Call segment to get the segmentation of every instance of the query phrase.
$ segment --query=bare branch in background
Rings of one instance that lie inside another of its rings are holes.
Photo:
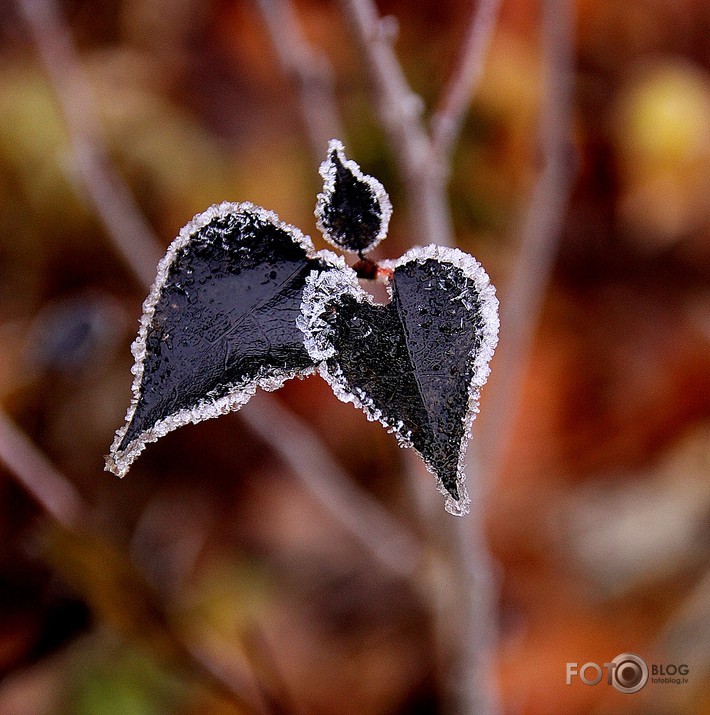
[[[280,439],[270,445],[280,459],[290,467],[299,480],[339,523],[388,570],[402,577],[411,578],[423,555],[416,538],[390,516],[388,512],[356,485],[315,437],[309,427],[295,414],[281,405],[278,399],[259,394],[251,399],[258,404],[258,408],[243,413],[243,420],[259,435],[279,425]]]
[[[453,245],[449,205],[445,193],[447,170],[432,159],[431,142],[423,118],[424,105],[421,97],[414,93],[407,82],[393,47],[395,20],[389,17],[381,18],[372,0],[339,0],[344,12],[349,21],[362,54],[373,85],[376,109],[397,160],[397,166],[406,189],[409,217],[409,228],[414,242],[423,245],[435,242],[441,245]]]
[[[452,149],[461,127],[466,111],[479,82],[501,0],[484,0],[472,12],[459,62],[444,93],[441,107],[435,114],[431,133],[423,118],[424,107],[422,99],[413,92],[406,79],[393,47],[394,35],[391,29],[395,22],[391,17],[380,17],[373,0],[339,0],[354,31],[374,87],[376,109],[398,160],[398,166],[408,197],[409,229],[415,243],[424,245],[434,242],[448,247],[454,244],[449,204],[446,194]]]
[[[293,85],[299,101],[301,117],[306,130],[313,154],[319,163],[325,155],[329,140],[336,138],[344,138],[344,132],[336,104],[332,70],[324,54],[309,44],[304,37],[291,0],[256,0],[260,10],[282,71]]]
[[[431,132],[432,136],[433,154],[442,163],[450,162],[452,151],[473,97],[482,77],[486,59],[498,16],[501,0],[478,0],[475,9],[471,14],[463,47],[456,66],[442,95],[441,101],[432,118]]]
[[[125,183],[110,161],[96,117],[88,80],[78,60],[71,36],[54,3],[43,0],[17,0],[17,5],[33,35],[39,53],[56,92],[66,122],[75,163],[83,185],[114,246],[124,261],[145,285],[151,285],[155,268],[163,252]]]
[[[494,666],[498,641],[498,615],[499,585],[494,561],[487,547],[485,515],[485,480],[480,472],[469,469],[471,476],[467,481],[471,504],[470,519],[459,519],[453,526],[457,542],[456,551],[463,574],[461,594],[463,601],[460,607],[462,611],[460,644],[462,651],[450,676],[449,687],[452,698],[459,701],[461,713],[496,715],[502,711]]]
[[[543,93],[539,123],[539,138],[543,167],[535,183],[521,230],[519,252],[504,291],[501,303],[501,337],[488,394],[488,402],[479,444],[487,450],[480,456],[489,476],[497,474],[510,442],[520,399],[525,370],[529,361],[535,330],[539,321],[543,300],[553,268],[574,176],[572,147],[573,37],[573,9],[570,0],[544,0],[542,18]]]
[[[21,429],[17,427],[8,415],[0,408],[0,460],[18,481],[53,518],[66,529],[72,529],[86,518],[90,511],[88,506],[71,482],[59,472]]]
[[[429,140],[422,116],[424,108],[422,99],[410,89],[393,48],[396,26],[394,18],[381,18],[375,5],[371,0],[341,0],[341,4],[355,32],[356,38],[360,45],[373,83],[380,118],[400,159],[405,163],[408,171],[415,174],[420,172],[429,155]]]

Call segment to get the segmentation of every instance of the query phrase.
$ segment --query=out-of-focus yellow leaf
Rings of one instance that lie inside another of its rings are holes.
[[[652,249],[676,241],[693,232],[704,231],[710,223],[710,79],[695,66],[672,59],[643,67],[621,91],[614,115],[614,135],[622,172],[623,190],[620,202],[622,219],[631,229],[638,243]]]
[[[46,77],[37,66],[29,64],[21,66],[6,64],[0,71],[0,176],[5,176],[5,181],[0,183],[0,197],[8,213],[22,213],[24,230],[14,234],[14,240],[22,240],[27,233],[26,229],[33,224],[52,229],[45,237],[66,232],[78,233],[77,229],[89,226],[89,214],[70,181],[72,170],[68,137],[54,95]]]

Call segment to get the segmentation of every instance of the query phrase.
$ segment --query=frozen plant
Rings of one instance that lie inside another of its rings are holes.
[[[401,446],[415,449],[436,478],[449,512],[460,515],[469,511],[464,479],[464,459],[481,387],[487,378],[498,331],[498,302],[487,274],[473,257],[456,249],[433,245],[411,249],[398,260],[376,263],[365,255],[386,236],[392,205],[382,184],[346,157],[341,142],[332,139],[320,171],[325,183],[316,203],[317,226],[332,245],[359,257],[352,267],[330,251],[316,252],[309,238],[267,210],[249,203],[221,203],[196,216],[182,229],[159,264],[157,276],[144,305],[139,332],[131,350],[135,356],[133,394],[124,426],[116,433],[106,467],[122,477],[145,446],[175,428],[240,409],[257,390],[277,390],[286,380],[319,372],[340,400],[352,403],[394,433]],[[385,281],[391,300],[378,305],[360,285],[359,279]]]

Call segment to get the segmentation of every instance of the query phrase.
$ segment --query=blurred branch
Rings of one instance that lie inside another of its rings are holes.
[[[445,711],[458,714],[497,715],[502,711],[493,665],[498,637],[498,584],[495,563],[488,550],[485,529],[485,481],[477,468],[475,459],[469,457],[466,482],[470,500],[470,512],[467,517],[451,519],[441,508],[440,501],[431,499],[430,477],[417,455],[408,452],[406,462],[412,497],[423,520],[422,526],[429,546],[423,572],[423,576],[432,614],[437,672],[446,705]],[[447,563],[443,563],[440,554],[448,556]]]
[[[412,91],[407,82],[393,48],[397,27],[395,18],[389,17],[381,18],[373,0],[341,0],[341,5],[353,28],[373,83],[380,117],[393,145],[406,165],[408,171],[419,173],[429,154],[429,140],[422,117],[424,107],[422,99]]]
[[[263,18],[281,69],[293,85],[299,101],[301,117],[307,132],[312,151],[318,163],[325,157],[329,139],[344,138],[344,131],[337,108],[333,84],[333,73],[325,55],[311,46],[304,37],[291,0],[256,0]]]
[[[72,529],[84,520],[89,513],[89,507],[76,489],[66,477],[58,471],[32,441],[11,419],[4,410],[0,409],[0,460],[18,481],[55,520],[66,529]]]
[[[63,544],[80,538],[84,546],[93,544],[92,538],[87,530],[91,515],[91,508],[67,478],[55,468],[25,433],[19,429],[4,411],[0,408],[0,460],[19,482],[35,499],[44,510],[64,531]],[[245,665],[231,678],[226,678],[214,660],[197,650],[179,629],[171,627],[168,617],[155,618],[150,624],[164,630],[164,634],[183,654],[192,671],[202,675],[204,681],[211,683],[217,691],[228,696],[232,701],[246,708],[249,713],[265,713],[256,699],[245,695],[245,691],[257,692],[256,679]],[[132,567],[127,561],[125,576],[112,591],[120,600],[120,587],[130,583],[138,588],[132,592],[134,596],[141,591],[142,580],[138,574],[133,575]],[[146,608],[151,614],[162,613],[161,606],[148,596],[150,603],[143,602],[138,605],[143,618],[146,614]],[[126,624],[126,615],[117,620],[119,629]],[[110,578],[114,573],[109,567],[102,578]],[[82,589],[85,596],[92,588]],[[128,621],[135,615],[128,613]],[[85,581],[87,571],[82,569]],[[116,608],[113,612],[118,613],[121,608]],[[243,684],[251,685],[248,689]],[[80,578],[78,584],[83,585]]]
[[[430,132],[423,118],[424,103],[408,84],[394,50],[393,44],[396,34],[396,20],[391,17],[380,17],[374,0],[339,0],[353,29],[373,84],[376,108],[396,155],[396,163],[407,191],[409,212],[409,228],[415,242],[424,245],[433,242],[448,246],[454,244],[449,205],[446,194],[452,150],[471,100],[482,74],[484,62],[497,17],[500,0],[481,0],[480,5],[473,8],[460,58],[444,92],[440,107],[434,115]]]
[[[410,90],[392,46],[391,19],[380,18],[373,0],[341,0],[341,5],[353,28],[374,85],[376,106],[397,157],[407,194],[410,212],[409,227],[415,242],[426,244],[432,241],[449,246],[454,244],[446,186],[450,170],[451,153],[469,104],[479,82],[498,11],[499,0],[484,0],[473,9],[460,59],[443,94],[439,111],[435,112],[430,135],[422,118],[423,102]],[[449,522],[442,526],[448,536],[444,538],[457,579],[458,597],[453,601],[435,585],[437,574],[433,574],[434,586],[430,593],[441,659],[453,621],[459,628],[451,635],[454,642],[454,665],[443,684],[450,707],[457,712],[493,715],[501,710],[491,664],[497,638],[497,598],[492,560],[486,546],[484,495],[481,473],[471,465],[468,470],[471,511],[469,518],[453,525]],[[434,518],[418,498],[419,510],[427,522]],[[442,539],[428,528],[429,540],[433,545]],[[417,480],[417,469],[409,467],[410,479]]]
[[[67,126],[74,160],[84,188],[117,252],[144,285],[151,285],[154,275],[154,268],[164,252],[120,175],[111,163],[96,116],[88,80],[77,57],[71,36],[53,0],[15,0],[34,38],[38,51],[56,92]]]
[[[442,245],[452,245],[453,241],[449,206],[445,194],[447,171],[433,156],[431,142],[423,118],[424,105],[422,99],[410,89],[394,50],[393,44],[396,34],[396,20],[391,17],[380,17],[373,0],[339,0],[342,8],[352,27],[372,82],[375,96],[375,106],[395,154],[396,164],[406,188],[409,216],[409,227],[415,243],[425,245],[433,241]]]
[[[270,445],[282,461],[290,467],[299,480],[328,512],[333,517],[388,570],[403,577],[411,577],[421,559],[421,550],[415,537],[389,515],[383,507],[353,482],[315,436],[307,424],[291,411],[282,406],[279,400],[259,394],[252,398],[256,408],[243,413],[243,419],[259,436],[279,425],[279,439]]]
[[[487,547],[485,515],[485,498],[484,480],[479,470],[467,482],[471,503],[470,519],[459,519],[453,524],[456,556],[462,573],[461,583],[462,611],[460,644],[462,650],[456,667],[451,674],[449,688],[453,695],[461,704],[461,713],[496,715],[502,711],[493,663],[498,642],[498,610],[499,588],[494,561]]]
[[[439,161],[449,163],[455,142],[459,134],[464,120],[483,73],[486,58],[498,16],[501,0],[477,0],[471,14],[462,50],[457,64],[442,95],[438,108],[433,112],[431,132],[434,156],[439,157]]]
[[[564,217],[574,178],[572,133],[573,79],[573,11],[571,0],[544,0],[542,18],[543,93],[539,122],[539,141],[543,168],[534,185],[522,227],[518,254],[506,286],[501,303],[501,337],[492,378],[488,391],[488,404],[480,445],[487,450],[481,457],[488,475],[497,475],[511,439],[519,404],[525,370],[530,358],[535,330],[538,325],[544,296],[552,273]]]

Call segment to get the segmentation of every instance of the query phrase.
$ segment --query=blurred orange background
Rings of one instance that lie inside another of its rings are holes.
[[[335,397],[320,378],[289,382],[276,396],[305,421],[355,482],[433,552],[413,578],[403,579],[384,570],[298,482],[285,464],[236,414],[179,429],[148,448],[123,481],[103,471],[103,458],[130,402],[130,350],[145,293],[113,249],[79,179],[57,96],[21,13],[9,1],[0,7],[0,387],[4,408],[93,510],[84,533],[67,532],[47,516],[4,465],[0,469],[0,714],[246,713],[194,666],[171,638],[190,631],[226,669],[245,661],[282,704],[282,712],[373,715],[448,712],[445,682],[452,664],[440,653],[441,632],[457,638],[455,621],[441,627],[426,595],[432,583],[445,593],[458,566],[428,532],[450,528],[432,478],[422,475],[420,487],[433,497],[430,516],[418,515],[404,456],[393,436]],[[499,592],[499,631],[493,663],[504,713],[710,713],[710,4],[701,0],[580,0],[575,4],[574,133],[576,175],[555,260],[504,459],[487,481],[486,524]],[[294,90],[281,69],[256,2],[221,0],[64,0],[60,6],[79,53],[109,154],[164,248],[194,214],[219,201],[253,201],[302,229],[324,248],[312,211],[321,180],[306,137]],[[507,281],[517,252],[520,226],[540,164],[537,136],[542,88],[539,7],[522,0],[505,0],[477,91],[454,155],[450,194],[457,244],[483,262],[505,306]],[[389,235],[377,255],[394,259],[410,246],[396,156],[378,124],[362,59],[337,3],[299,0],[294,5],[305,36],[331,63],[348,154],[388,188],[395,208]],[[412,3],[392,0],[377,6],[400,21],[396,49],[408,79],[429,108],[437,99],[456,56],[471,5],[457,0]],[[648,684],[639,694],[625,695],[606,685],[565,684],[566,663],[607,662],[622,652],[637,653],[649,663],[689,664],[687,685]],[[486,422],[486,386],[473,440]],[[491,382],[506,390],[493,358]]]

